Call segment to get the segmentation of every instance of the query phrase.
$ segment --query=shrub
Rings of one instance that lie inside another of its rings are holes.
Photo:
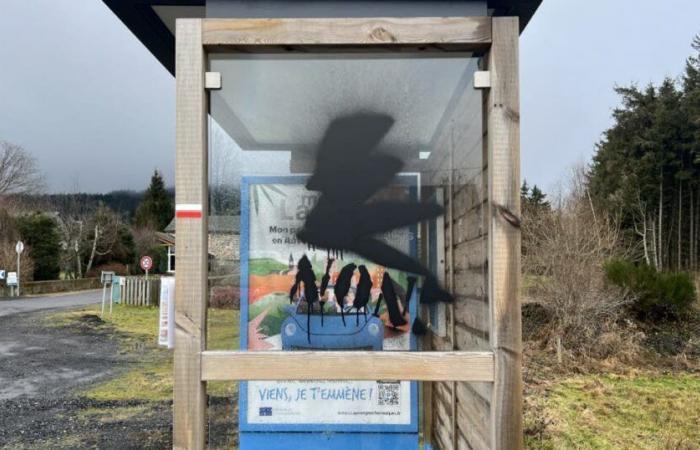
[[[85,274],[85,278],[97,278],[101,276],[101,271],[113,271],[117,275],[121,276],[125,276],[129,274],[127,265],[117,262],[111,262],[109,263],[101,264],[95,267],[91,268],[91,270]]]
[[[168,265],[167,247],[160,245],[156,245],[149,250],[148,254],[152,257],[153,261],[153,268],[150,273],[158,273],[163,274],[167,273]]]
[[[617,314],[628,299],[622,290],[606,284],[603,263],[614,254],[618,236],[613,227],[600,221],[596,224],[585,203],[572,201],[567,207],[544,213],[536,217],[530,217],[526,230],[530,235],[531,246],[524,260],[526,269],[539,275],[530,278],[532,285],[529,290],[534,300],[542,305],[552,320],[551,334],[557,335],[572,347],[579,347],[585,343],[594,343],[604,322],[616,319]]]
[[[635,299],[630,307],[640,320],[660,320],[671,319],[676,320],[688,313],[695,299],[695,287],[692,279],[689,274],[678,272],[664,272],[660,273],[650,266],[643,264],[638,265],[626,260],[613,260],[606,263],[605,268],[607,279],[614,284],[629,291]]]
[[[232,286],[219,286],[211,288],[209,303],[209,306],[213,308],[226,309],[240,309],[240,292],[238,287]]]
[[[596,214],[586,194],[583,172],[577,171],[572,179],[570,188],[556,203],[555,208],[536,211],[526,211],[522,225],[522,231],[528,242],[528,251],[523,257],[523,267],[528,275],[528,296],[543,307],[542,317],[548,319],[548,326],[543,330],[525,330],[526,334],[537,336],[554,346],[560,362],[565,349],[583,355],[592,355],[600,346],[600,339],[603,334],[616,331],[621,312],[630,300],[625,290],[606,282],[603,266],[606,261],[624,252],[617,223],[611,218]],[[525,327],[533,324],[526,320]]]

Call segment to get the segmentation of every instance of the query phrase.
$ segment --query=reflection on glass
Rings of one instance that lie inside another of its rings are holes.
[[[428,334],[421,350],[477,350],[488,345],[488,304],[486,296],[485,167],[483,155],[482,98],[471,82],[479,60],[468,53],[424,54],[347,54],[213,54],[208,69],[222,73],[223,90],[211,92],[210,147],[210,215],[239,223],[240,255],[225,264],[212,264],[211,277],[219,283],[211,289],[231,289],[240,300],[240,348],[250,350],[417,350],[417,332]],[[260,431],[313,436],[331,432],[355,440],[353,448],[373,447],[378,436],[395,436],[389,448],[418,448],[419,391],[417,382],[268,381],[240,383],[240,445],[271,445]],[[431,314],[419,318],[419,303],[431,303]]]

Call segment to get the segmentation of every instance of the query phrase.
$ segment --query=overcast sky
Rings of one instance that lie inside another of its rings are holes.
[[[154,168],[162,169],[169,185],[173,184],[174,152],[174,79],[100,0],[0,0],[0,138],[22,145],[38,158],[51,192],[77,191],[105,192],[116,189],[144,189]],[[602,132],[611,124],[610,111],[618,103],[612,87],[634,82],[642,85],[681,73],[694,34],[700,33],[700,0],[545,0],[521,37],[522,175],[530,182],[549,190],[569,167],[580,161],[588,161]]]

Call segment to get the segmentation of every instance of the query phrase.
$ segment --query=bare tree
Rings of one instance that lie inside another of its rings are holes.
[[[77,278],[82,278],[82,263],[81,256],[86,238],[85,233],[85,224],[87,220],[87,215],[71,215],[64,213],[59,213],[56,217],[56,221],[59,232],[61,236],[61,245],[62,249],[61,260],[61,268],[67,274],[72,274]]]
[[[212,215],[227,215],[239,213],[240,203],[240,191],[235,187],[234,180],[236,169],[236,157],[227,147],[221,146],[213,146],[210,156],[209,184],[210,210]]]
[[[110,209],[103,205],[99,205],[93,216],[92,216],[87,225],[89,232],[88,237],[90,252],[86,266],[85,273],[89,272],[93,265],[96,256],[102,256],[110,254],[115,246],[119,239],[119,231],[121,223],[119,216]]]
[[[87,225],[94,211],[94,209],[85,198],[79,195],[80,189],[76,184],[74,191],[75,195],[71,195],[67,202],[57,202],[48,206],[56,211],[56,216],[55,218],[61,238],[61,259],[60,264],[62,269],[67,276],[72,276],[75,278],[82,278],[83,274],[83,258],[85,251],[85,247],[89,246],[87,234]]]
[[[533,279],[535,285],[534,294],[537,301],[548,310],[553,320],[549,338],[553,339],[560,361],[563,347],[576,348],[592,343],[604,327],[615,321],[622,307],[632,299],[625,293],[605,282],[604,263],[614,257],[623,255],[620,231],[614,220],[597,212],[590,201],[581,171],[575,171],[570,185],[565,194],[561,195],[552,210],[542,210],[523,221],[523,234],[527,235],[529,243],[528,250],[524,257],[524,266]]]
[[[0,197],[12,194],[31,194],[36,193],[42,190],[44,186],[43,180],[37,165],[36,159],[20,146],[4,141],[0,141]]]

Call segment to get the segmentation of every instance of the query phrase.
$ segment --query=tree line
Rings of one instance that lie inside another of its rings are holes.
[[[614,125],[605,132],[598,145],[588,175],[588,184],[592,200],[607,213],[617,217],[626,238],[636,248],[636,258],[659,271],[697,271],[700,257],[700,120],[700,36],[694,39],[692,44],[695,54],[687,59],[684,72],[676,79],[667,78],[658,85],[650,84],[642,89],[634,85],[615,88],[621,99],[621,105],[613,111]]]
[[[46,195],[38,193],[37,185],[6,183],[13,187],[0,194],[0,269],[12,269],[15,263],[14,245],[17,240],[24,240],[27,249],[23,257],[23,279],[48,280],[60,278],[79,278],[98,275],[97,268],[107,266],[120,272],[133,271],[141,255],[148,254],[153,256],[156,270],[164,271],[167,265],[165,247],[158,242],[156,232],[162,231],[173,218],[174,212],[172,191],[167,189],[160,173],[155,170],[147,189],[142,193],[119,191],[106,194],[56,194]],[[0,150],[0,160],[23,159],[21,164],[13,163],[19,167],[28,167],[32,169],[15,178],[32,178],[36,165],[29,154],[15,146],[4,145]],[[12,152],[8,158],[8,149]]]

